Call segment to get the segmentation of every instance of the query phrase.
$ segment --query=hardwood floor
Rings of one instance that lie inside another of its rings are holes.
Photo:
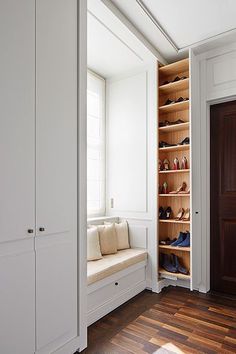
[[[236,298],[224,296],[204,294],[193,292],[180,288],[169,287],[160,294],[155,294],[148,291],[143,292],[88,328],[88,348],[82,353],[105,354],[118,354],[133,353],[137,354],[154,353],[160,354],[169,353],[236,353]]]

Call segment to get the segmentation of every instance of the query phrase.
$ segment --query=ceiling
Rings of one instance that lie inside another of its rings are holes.
[[[99,0],[88,0],[87,25],[87,38],[88,68],[106,79],[113,78],[138,69],[146,64],[150,60],[155,60],[152,58],[156,58],[138,38],[122,23],[116,15],[105,6],[103,2]]]
[[[155,0],[111,0],[149,41],[168,61],[176,60],[179,57],[183,56],[188,47],[217,38],[223,34],[234,34],[236,39],[236,0]]]

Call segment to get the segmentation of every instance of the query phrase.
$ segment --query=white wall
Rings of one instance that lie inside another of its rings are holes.
[[[114,79],[107,80],[106,93],[107,104],[106,123],[107,129],[106,162],[107,166],[106,181],[107,198],[106,205],[107,215],[115,215],[128,220],[134,231],[136,229],[139,240],[140,246],[148,248],[150,254],[148,272],[149,282],[149,286],[155,290],[157,280],[156,275],[156,201],[156,134],[157,130],[156,123],[156,63],[153,64],[139,70]]]
[[[193,266],[196,271],[194,279],[194,288],[206,293],[210,288],[210,142],[210,105],[222,102],[236,100],[236,43],[235,43],[202,53],[196,56],[195,67],[195,74],[199,81],[195,87],[197,94],[198,101],[193,112],[193,121],[197,122],[199,129],[194,130],[194,143],[192,144],[199,161],[199,172],[193,176],[194,181],[200,191],[200,202],[192,200],[197,212],[199,203],[199,213],[195,218],[194,228],[197,233],[195,240],[195,247],[193,247]]]

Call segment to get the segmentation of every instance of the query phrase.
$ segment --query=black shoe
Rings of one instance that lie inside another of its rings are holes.
[[[168,220],[169,219],[171,218],[172,211],[171,207],[167,207],[164,212],[164,219]]]
[[[164,141],[160,141],[159,144],[159,148],[167,147],[176,146],[176,144],[171,144]]]
[[[184,102],[182,101],[187,101],[190,99],[188,98],[179,97],[175,102],[175,103]]]
[[[189,145],[190,143],[190,138],[188,137],[186,137],[183,141],[178,144],[179,145]]]
[[[167,99],[167,100],[164,105],[168,105],[173,104],[176,102],[173,100]]]
[[[163,219],[164,217],[164,215],[165,211],[163,207],[160,207],[159,210],[159,219]]]
[[[187,77],[186,76],[180,77],[178,76],[172,81],[175,82],[186,79]]]
[[[172,124],[167,120],[159,122],[159,127],[162,127],[167,126]]]
[[[179,119],[170,123],[171,125],[175,125],[185,123],[183,120]]]

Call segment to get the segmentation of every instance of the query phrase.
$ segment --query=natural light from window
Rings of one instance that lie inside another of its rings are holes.
[[[88,78],[87,85],[87,212],[89,217],[96,216],[101,216],[105,215],[105,80],[94,74],[88,71],[87,80]]]

